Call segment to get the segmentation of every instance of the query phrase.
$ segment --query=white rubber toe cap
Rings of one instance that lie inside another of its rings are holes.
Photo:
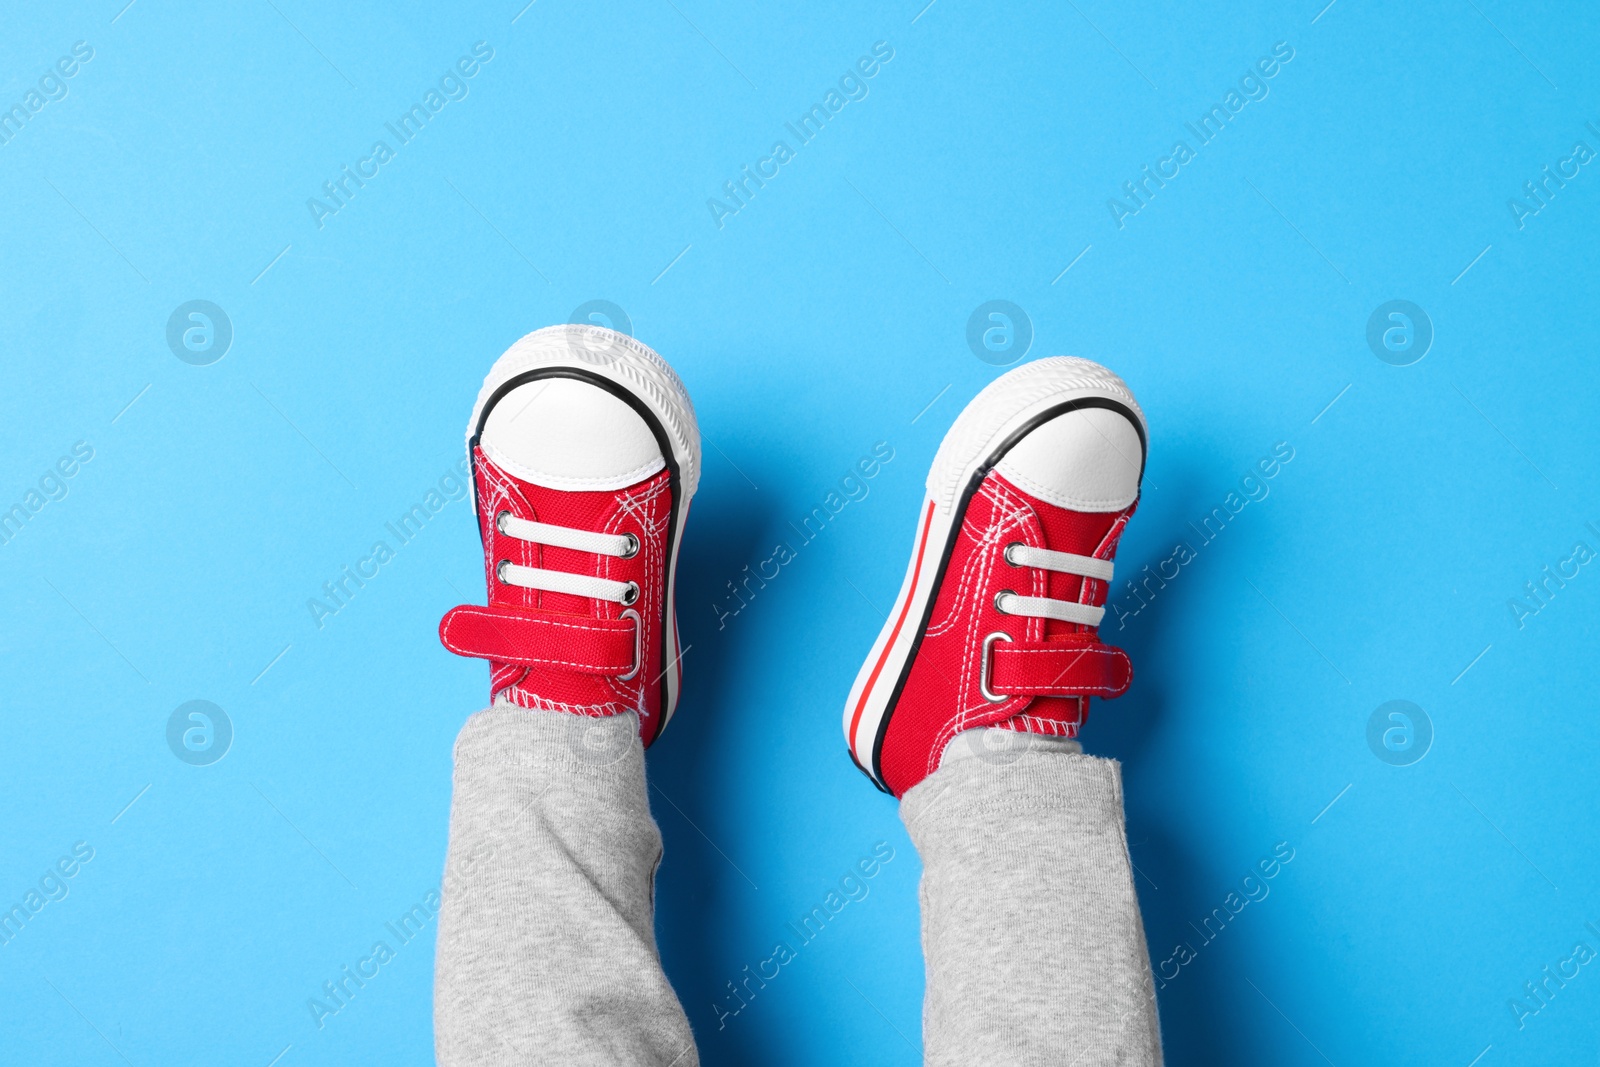
[[[948,514],[994,463],[1001,473],[1044,499],[1077,510],[1118,510],[1137,497],[1146,437],[1144,416],[1127,385],[1108,368],[1085,358],[1056,356],[1025,363],[994,380],[966,405],[942,440],[926,481],[930,500]]]
[[[1082,512],[1119,512],[1138,497],[1143,448],[1137,429],[1123,414],[1105,408],[1089,407],[1066,412],[1031,431],[1007,452],[995,469],[1017,487],[1048,503]]]
[[[496,460],[528,480],[562,489],[621,488],[668,464],[676,469],[685,503],[697,489],[700,467],[699,434],[692,403],[678,375],[658,354],[632,337],[599,327],[565,324],[539,329],[519,339],[496,362],[483,382],[465,434],[469,450],[491,418],[508,420],[505,434],[494,434]],[[584,395],[583,389],[563,388],[542,409],[563,428],[549,433],[525,426],[518,410],[523,406],[521,388],[545,379],[567,379],[579,384],[595,382],[606,397]],[[655,432],[652,446],[666,459],[651,461],[633,413]],[[520,393],[515,399],[503,395],[508,389]],[[577,439],[562,438],[569,428]]]
[[[479,443],[490,460],[514,477],[548,488],[569,491],[608,491],[632,486],[661,470],[666,463],[656,439],[643,418],[622,399],[597,386],[570,378],[548,378],[524,383],[502,397],[491,407]]]

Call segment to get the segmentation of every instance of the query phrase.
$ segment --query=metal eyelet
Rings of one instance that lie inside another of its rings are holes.
[[[619,558],[630,559],[637,555],[640,549],[640,542],[638,537],[632,533],[626,533],[623,535],[627,541],[627,545]]]
[[[1004,597],[1018,595],[1012,590],[1006,589],[997,593],[994,599],[994,603],[996,610],[1004,614],[1013,614],[1003,606],[1002,601]]]
[[[629,606],[638,601],[640,589],[638,583],[629,581],[621,602],[625,606]]]
[[[505,525],[505,520],[512,515],[508,510],[502,510],[495,516],[495,527],[497,531],[503,534],[506,532]]]
[[[998,641],[1011,642],[1012,638],[1003,632],[996,631],[984,637],[981,654],[979,688],[982,695],[988,702],[996,704],[1004,703],[1010,697],[992,692],[989,687],[991,652],[994,643]]]
[[[1008,564],[1014,567],[1020,566],[1013,556],[1013,550],[1024,546],[1019,542],[1014,542],[1007,545],[1003,552],[1003,557]]]
[[[637,611],[629,609],[623,611],[619,617],[626,619],[631,618],[634,623],[635,648],[633,668],[625,674],[617,676],[617,680],[625,682],[630,680],[637,676],[643,665],[643,656],[642,619]]]
[[[496,566],[495,573],[498,580],[503,584],[508,584],[505,573],[507,567],[511,565],[509,560],[500,560]]]

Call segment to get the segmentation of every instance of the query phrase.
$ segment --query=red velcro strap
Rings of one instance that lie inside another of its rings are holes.
[[[996,694],[1009,695],[1118,697],[1126,691],[1132,679],[1131,661],[1121,648],[1102,644],[1091,638],[1086,640],[1027,643],[998,643],[993,648],[989,687]]]
[[[459,655],[527,666],[540,666],[602,676],[621,676],[637,670],[638,632],[634,621],[627,619],[612,620],[592,619],[496,607],[459,606],[450,610],[441,620],[439,632],[443,646]]]

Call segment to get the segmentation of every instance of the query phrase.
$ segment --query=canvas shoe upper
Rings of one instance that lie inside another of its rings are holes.
[[[963,411],[943,440],[930,473],[910,565],[895,606],[855,682],[844,712],[844,729],[854,760],[881,788],[899,796],[937,769],[950,741],[964,731],[990,726],[1075,738],[1093,696],[1118,697],[1131,682],[1131,664],[1123,651],[1101,643],[1098,635],[1120,535],[1136,507],[1146,452],[1147,424],[1127,386],[1113,372],[1088,360],[1055,356],[1023,365],[991,383]]]
[[[675,708],[681,677],[673,600],[676,559],[687,512],[700,473],[699,438],[692,405],[677,375],[656,353],[626,335],[595,327],[572,325],[544,328],[521,339],[496,362],[480,392],[467,433],[488,593],[488,606],[463,605],[450,610],[440,622],[440,640],[452,652],[490,661],[492,702],[599,716],[635,711],[645,746],[657,737]]]

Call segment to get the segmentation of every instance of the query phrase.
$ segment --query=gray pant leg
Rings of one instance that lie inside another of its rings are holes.
[[[1078,753],[1074,743],[1029,742],[1026,751],[951,758],[903,798],[901,814],[924,864],[920,893],[927,978],[924,1011],[925,1063],[931,1067],[1160,1065],[1161,1051],[1152,977],[1126,846],[1119,764]],[[950,746],[954,754],[979,733],[973,731]]]
[[[499,706],[473,715],[458,736],[447,863],[438,932],[435,984],[435,1040],[440,1067],[557,1063],[576,1067],[624,1065],[694,1067],[698,1061],[687,1019],[660,966],[653,926],[653,882],[662,849],[660,833],[650,813],[636,719],[630,714],[604,719]]]

